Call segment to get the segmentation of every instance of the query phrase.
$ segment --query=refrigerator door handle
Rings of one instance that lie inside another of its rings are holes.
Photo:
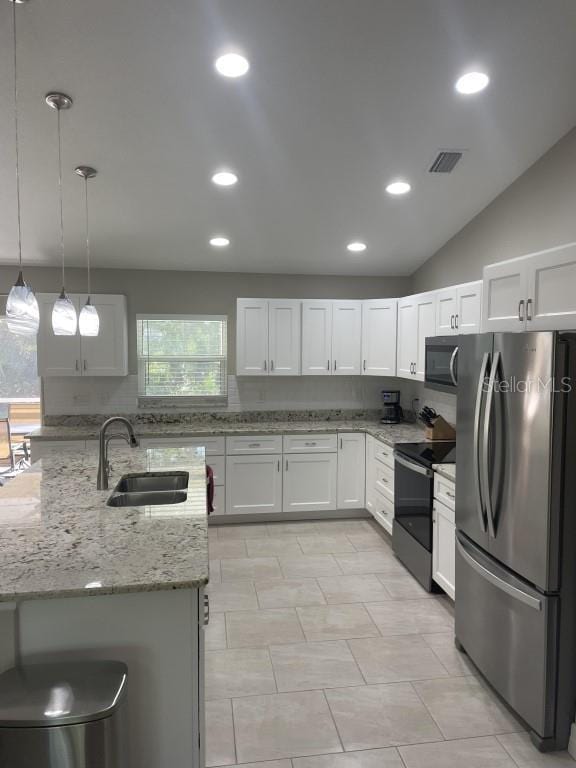
[[[538,611],[542,611],[542,601],[506,581],[495,574],[476,560],[461,541],[458,536],[456,542],[457,548],[459,553],[469,566],[488,582],[497,588],[528,606]]]
[[[455,364],[458,353],[458,347],[456,346],[453,351],[450,360],[449,366],[449,370],[452,382],[456,387],[458,384],[457,378],[455,372]]]
[[[492,362],[488,384],[488,389],[485,406],[482,445],[482,476],[481,481],[484,488],[484,503],[485,503],[489,534],[492,538],[496,537],[495,521],[494,512],[490,490],[489,461],[490,425],[494,400],[494,388],[501,358],[500,352],[495,352]]]
[[[483,356],[478,383],[475,408],[474,421],[473,450],[474,482],[475,482],[476,500],[481,530],[485,533],[487,529],[482,496],[482,487],[480,479],[480,423],[483,393],[489,359],[490,355],[487,351]]]

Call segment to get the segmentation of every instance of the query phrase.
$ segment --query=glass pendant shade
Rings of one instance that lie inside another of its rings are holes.
[[[36,335],[39,328],[39,307],[35,296],[31,288],[24,282],[22,273],[21,271],[15,284],[12,288],[8,296],[6,306],[6,317],[8,330],[16,335],[29,336]]]
[[[63,290],[54,304],[52,312],[52,326],[54,334],[58,336],[72,336],[76,334],[77,328],[77,314],[76,309],[73,303]]]
[[[79,319],[79,331],[81,336],[86,337],[98,337],[100,324],[97,309],[90,303],[90,297],[80,312]]]

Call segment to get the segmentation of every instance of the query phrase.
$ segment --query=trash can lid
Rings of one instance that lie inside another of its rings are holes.
[[[0,675],[0,727],[50,727],[84,723],[109,717],[124,699],[127,681],[127,668],[124,663],[113,661],[89,661],[64,663],[26,664],[8,670]]]

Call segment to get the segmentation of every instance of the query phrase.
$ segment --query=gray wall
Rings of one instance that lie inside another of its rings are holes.
[[[424,291],[481,278],[484,265],[533,252],[576,240],[576,128],[574,128],[426,262],[414,275],[413,290]]]
[[[136,373],[135,315],[141,313],[228,314],[229,360],[229,373],[235,373],[235,321],[237,297],[288,298],[324,298],[345,299],[382,298],[406,295],[411,292],[411,278],[312,276],[260,274],[129,270],[93,270],[92,283],[94,293],[125,294],[128,300],[130,351],[130,372]],[[60,289],[60,271],[55,268],[30,268],[25,271],[25,276],[36,292],[54,292]],[[85,291],[86,279],[85,270],[71,269],[67,271],[67,289],[72,293]],[[8,293],[18,270],[4,266],[0,270],[0,294]]]

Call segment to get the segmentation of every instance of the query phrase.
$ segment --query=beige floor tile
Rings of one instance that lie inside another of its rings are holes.
[[[400,573],[405,573],[405,569],[395,557],[391,551],[385,550],[372,550],[370,551],[336,555],[336,560],[341,569],[343,574]]]
[[[418,680],[447,677],[448,673],[433,652],[418,635],[384,637],[354,640],[349,640],[349,646],[368,684]]]
[[[521,725],[479,678],[472,676],[440,679],[413,683],[416,690],[442,732],[446,739],[454,739],[501,734],[524,730]]]
[[[499,735],[497,739],[511,757],[519,768],[575,768],[576,763],[567,751],[544,754],[539,752],[531,742],[530,737],[527,733],[512,733],[514,734]]]
[[[272,537],[283,535],[305,535],[313,533],[316,533],[316,525],[312,522],[301,521],[303,522],[283,522],[269,523],[268,526],[269,535]]]
[[[234,729],[232,717],[232,706],[230,700],[206,701],[205,706],[206,730],[206,768],[213,766],[234,765],[236,762]]]
[[[217,583],[221,582],[221,572],[220,561],[215,559],[209,559],[209,583]]]
[[[210,619],[208,624],[205,628],[205,647],[207,651],[226,649],[226,641],[225,618],[224,613],[216,613],[211,611]]]
[[[378,636],[378,631],[364,607],[358,604],[346,604],[344,605],[331,605],[325,606],[296,608],[308,642]]]
[[[494,737],[484,737],[414,746],[400,747],[399,751],[407,768],[515,768],[515,764]]]
[[[323,693],[319,690],[235,699],[233,703],[237,750],[239,763],[279,759],[288,757],[335,753],[343,750]]]
[[[351,531],[347,533],[347,537],[357,551],[383,550],[387,551],[391,551],[391,546],[390,539],[383,534],[376,531],[371,531],[353,532]]]
[[[208,529],[208,537],[209,541],[216,540],[218,537],[218,527],[216,526],[210,526]]]
[[[279,558],[281,568],[285,578],[311,577],[337,575],[342,574],[333,555],[329,554],[322,555],[305,555]]]
[[[414,600],[402,601],[396,600],[380,603],[367,603],[367,609],[383,636],[409,634],[418,634],[448,631],[453,627],[452,619],[441,604],[436,600]]]
[[[303,578],[299,579],[276,579],[255,581],[255,585],[259,603],[261,608],[273,608],[318,605],[325,605],[326,601],[315,579],[311,578]]]
[[[325,692],[343,744],[346,751],[368,749],[441,740],[443,737],[410,683],[395,683],[386,685],[375,685],[352,688],[329,689]]]
[[[281,573],[277,558],[273,557],[260,557],[256,558],[240,558],[228,559],[221,561],[222,582],[250,579],[250,580],[281,577]]]
[[[331,577],[324,577],[318,578],[318,583],[326,599],[329,604],[339,604],[365,602],[381,602],[389,599],[389,595],[375,574],[362,574]]]
[[[341,754],[319,756],[293,759],[293,768],[404,768],[402,761],[396,748],[383,748],[385,749],[366,750],[355,752],[349,752]]]
[[[356,519],[350,519],[317,521],[315,525],[318,533],[330,535],[337,533],[342,533],[346,534],[350,532],[353,533],[370,532],[374,530],[368,520],[360,518]]]
[[[304,536],[299,536],[298,541],[303,553],[307,555],[323,554],[346,553],[354,552],[355,550],[345,534],[332,534],[330,535],[316,534]]]
[[[306,643],[288,645],[270,646],[270,653],[279,692],[350,686],[363,684],[362,675],[345,641],[330,641],[328,642]]]
[[[264,537],[268,537],[268,528],[266,524],[231,524],[227,525],[219,526],[218,531],[218,540],[239,539],[251,539]]]
[[[219,559],[236,558],[243,558],[247,557],[247,553],[245,541],[241,539],[231,539],[227,540],[217,540],[209,542],[209,549],[210,557]]]
[[[244,763],[241,765],[232,766],[229,768],[292,768],[291,760],[281,760],[267,761],[255,763]]]
[[[210,610],[211,614],[228,611],[258,609],[258,603],[255,589],[252,582],[248,581],[240,581],[236,583],[232,582],[209,584],[207,590],[209,598]]]
[[[423,638],[427,645],[432,649],[443,665],[452,676],[459,676],[471,674],[476,674],[476,669],[466,654],[461,652],[456,649],[454,641],[454,631],[431,634],[424,634]]]
[[[206,688],[206,699],[222,699],[259,694],[276,693],[276,687],[274,674],[268,649],[248,648],[210,651],[205,654]]]
[[[396,600],[413,599],[425,599],[437,597],[434,593],[427,592],[408,572],[404,571],[404,573],[398,573],[380,574],[379,577],[382,583],[385,587],[391,598]]]
[[[288,608],[286,609],[274,609],[255,611],[239,611],[226,614],[226,622],[228,645],[231,648],[263,647],[268,645],[301,642],[305,640],[295,609]]]
[[[247,549],[249,557],[264,557],[296,555],[298,556],[302,555],[302,551],[299,545],[297,537],[293,535],[279,536],[278,537],[270,535],[269,537],[265,538],[246,541]]]

